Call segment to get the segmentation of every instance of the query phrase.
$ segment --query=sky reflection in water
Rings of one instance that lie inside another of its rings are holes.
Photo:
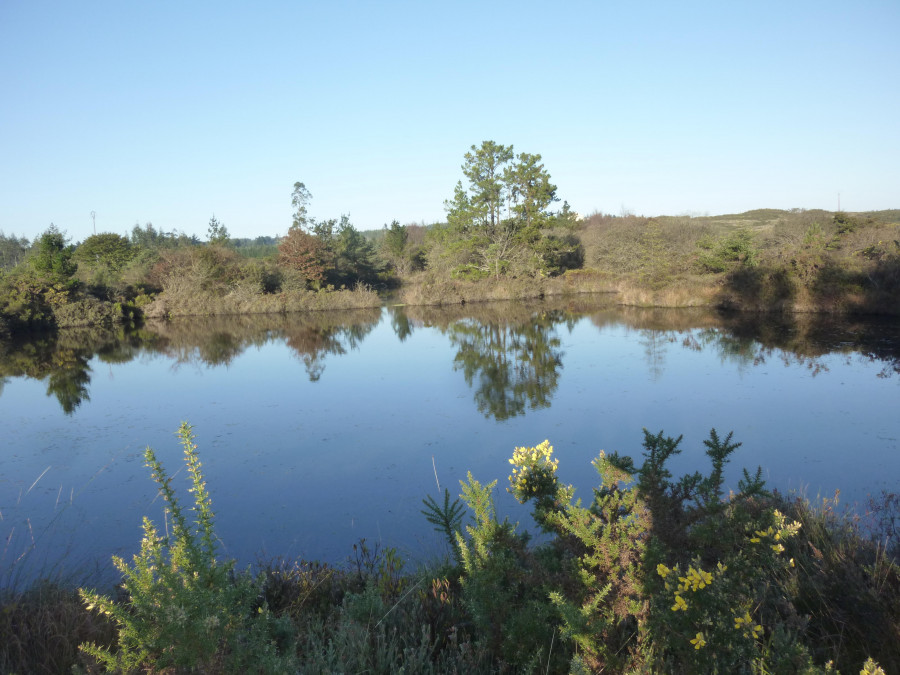
[[[512,448],[549,439],[556,449],[562,478],[587,494],[596,477],[589,463],[601,449],[639,455],[642,427],[685,437],[672,473],[706,469],[702,443],[712,426],[744,443],[725,475],[735,485],[741,468],[761,465],[770,486],[830,496],[839,487],[844,501],[864,500],[868,492],[899,489],[900,463],[900,347],[897,321],[838,322],[821,316],[761,323],[756,316],[725,317],[694,311],[617,309],[583,299],[572,302],[471,306],[463,308],[396,308],[309,316],[197,319],[150,325],[130,336],[83,331],[0,348],[0,432],[5,440],[0,473],[0,533],[8,542],[0,564],[0,579],[28,569],[51,569],[64,556],[66,569],[106,566],[109,554],[135,551],[142,514],[162,525],[161,506],[141,455],[150,444],[172,474],[181,467],[181,450],[173,433],[183,419],[194,425],[225,552],[249,563],[259,555],[343,560],[360,537],[398,547],[418,559],[441,553],[444,545],[419,512],[424,494],[438,494],[435,476],[455,494],[468,469],[483,482],[499,478],[498,508],[525,523],[526,515],[504,491]]]

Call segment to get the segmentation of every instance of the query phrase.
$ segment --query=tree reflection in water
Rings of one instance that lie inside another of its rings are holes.
[[[341,355],[358,348],[364,338],[378,323],[380,316],[378,308],[335,312],[314,312],[290,315],[231,316],[153,323],[148,326],[155,336],[151,350],[163,353],[174,359],[176,364],[195,363],[207,366],[227,366],[249,347],[263,345],[274,340],[283,340],[303,364],[310,381],[318,381],[324,372],[326,355]]]
[[[117,341],[122,335],[108,330],[87,330],[81,329],[30,335],[28,341],[21,340],[0,344],[0,379],[5,380],[11,377],[24,377],[45,382],[47,396],[54,396],[66,414],[70,415],[85,401],[90,401],[89,390],[91,368],[89,363],[94,354],[104,347]]]
[[[324,359],[328,355],[342,356],[349,350],[358,349],[363,340],[378,323],[379,312],[369,310],[358,313],[354,317],[355,321],[343,323],[322,323],[293,325],[286,330],[286,344],[296,352],[303,363],[310,381],[314,382],[319,380],[325,369]]]
[[[563,318],[554,313],[548,312],[536,315],[521,323],[480,322],[476,320],[461,320],[448,327],[447,334],[457,351],[454,360],[454,369],[462,370],[467,384],[475,389],[474,400],[481,414],[503,420],[522,414],[528,406],[532,409],[548,407],[556,389],[563,356],[554,326]]]
[[[720,360],[748,369],[777,359],[786,365],[803,365],[814,375],[828,371],[825,356],[838,355],[879,364],[881,379],[900,373],[900,344],[897,319],[800,315],[717,314],[701,311],[598,307],[593,298],[532,303],[495,303],[450,307],[389,307],[387,314],[396,336],[402,343],[422,327],[434,327],[448,338],[453,355],[453,368],[462,372],[481,414],[501,421],[549,405],[556,391],[564,357],[557,331],[587,318],[599,330],[620,325],[637,332],[653,379],[664,373],[667,352],[677,343],[686,349],[718,352]],[[296,355],[313,383],[323,377],[328,357],[338,357],[356,349],[381,320],[380,309],[339,312],[318,312],[305,314],[194,318],[168,322],[151,322],[137,330],[72,329],[15,340],[0,341],[0,395],[13,377],[41,380],[67,415],[90,399],[91,359],[110,364],[126,363],[141,354],[160,354],[171,360],[176,368],[186,363],[204,367],[228,366],[249,347],[282,340]]]

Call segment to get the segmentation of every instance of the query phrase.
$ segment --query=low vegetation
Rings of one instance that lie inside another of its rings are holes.
[[[429,225],[390,223],[379,231],[359,232],[346,216],[318,220],[308,215],[312,196],[303,182],[294,183],[292,224],[284,237],[231,238],[225,225],[213,215],[208,224],[206,243],[194,236],[135,225],[129,237],[111,233],[96,234],[73,246],[54,225],[33,242],[0,232],[0,337],[29,330],[70,326],[128,324],[143,316],[275,313],[378,306],[376,291],[400,290],[398,299],[407,304],[448,304],[587,292],[615,292],[619,304],[668,307],[705,306],[758,311],[898,314],[900,304],[900,210],[863,213],[765,209],[716,217],[607,215],[598,213],[582,219],[561,200],[540,155],[514,151],[513,147],[486,140],[465,154],[461,179],[445,205],[446,222]]]
[[[853,214],[799,209],[784,211],[770,209],[716,217],[670,217],[650,218],[596,214],[580,222],[577,232],[585,248],[586,267],[594,269],[616,288],[627,304],[675,306],[710,305],[733,309],[847,313],[898,314],[900,301],[900,211],[886,211]]]
[[[423,500],[423,515],[447,538],[449,557],[408,572],[397,550],[359,543],[344,567],[312,562],[269,562],[254,573],[218,559],[212,506],[190,425],[180,429],[194,506],[183,508],[172,479],[148,448],[145,457],[167,508],[166,537],[145,518],[140,552],[130,561],[113,559],[123,581],[110,595],[45,583],[21,591],[6,589],[0,600],[0,672],[238,672],[283,673],[363,672],[470,673],[719,672],[886,673],[900,670],[900,577],[896,495],[884,495],[866,520],[839,512],[836,499],[817,504],[767,491],[759,472],[745,471],[736,491],[726,492],[722,470],[741,444],[712,430],[704,443],[710,471],[673,478],[666,463],[680,451],[681,439],[644,431],[642,462],[603,452],[594,462],[599,484],[584,502],[557,478],[558,461],[549,442],[514,449],[507,489],[519,502],[532,505],[534,521],[544,534],[537,546],[513,523],[498,518],[493,502],[497,481],[484,484],[471,475],[461,485],[461,499]]]

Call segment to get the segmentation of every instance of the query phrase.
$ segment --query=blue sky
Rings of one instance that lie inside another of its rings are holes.
[[[213,213],[234,236],[283,235],[290,224],[292,184],[302,180],[314,196],[309,213],[319,219],[348,213],[358,229],[373,229],[396,219],[403,223],[442,220],[467,148],[488,139],[542,156],[560,195],[579,213],[720,214],[759,208],[837,208],[853,211],[900,207],[900,2],[561,2],[555,7],[545,2],[59,2],[0,0],[0,231],[34,238],[53,222],[77,242],[92,233],[91,210],[96,212],[96,231],[127,234],[136,222],[204,237]]]

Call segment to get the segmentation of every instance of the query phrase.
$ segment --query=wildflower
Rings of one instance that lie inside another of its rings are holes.
[[[686,602],[681,595],[676,593],[674,597],[675,599],[675,604],[671,607],[672,611],[676,612],[680,609],[686,611],[688,607]]]
[[[698,632],[695,638],[689,641],[694,645],[696,650],[698,650],[707,644],[702,633],[703,632]]]
[[[735,616],[735,626],[734,624],[735,629],[741,629],[743,626],[748,625],[752,622],[749,612],[745,612],[744,617]]]
[[[665,578],[672,571],[663,564],[661,562],[657,567],[657,572],[660,577]]]

